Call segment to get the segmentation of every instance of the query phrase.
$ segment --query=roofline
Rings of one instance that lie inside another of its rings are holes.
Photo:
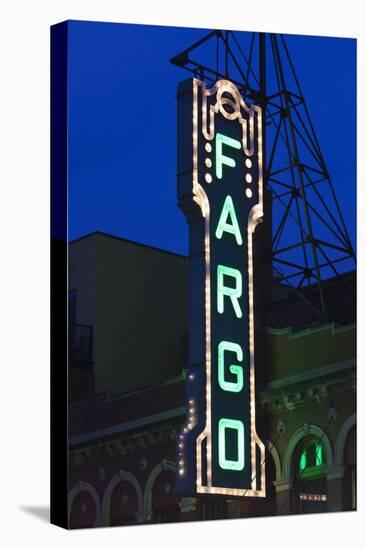
[[[89,233],[78,238],[68,242],[68,245],[75,243],[87,238],[99,235],[100,236],[111,238],[131,244],[168,254],[176,256],[183,259],[188,259],[188,256],[150,245],[122,237],[110,234],[105,232],[99,231],[95,231],[90,233]]]

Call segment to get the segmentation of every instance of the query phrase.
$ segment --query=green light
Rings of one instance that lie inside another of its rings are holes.
[[[242,313],[238,299],[242,294],[242,276],[239,270],[218,264],[217,269],[217,308],[219,313],[224,313],[224,296],[228,296],[231,300],[237,319],[242,317]],[[235,281],[235,288],[226,287],[224,284],[224,276],[232,277]]]
[[[217,132],[215,139],[216,163],[216,176],[218,179],[222,179],[223,172],[222,167],[224,165],[234,168],[236,164],[235,160],[230,157],[226,156],[222,154],[222,148],[223,144],[224,144],[235,149],[241,149],[241,145],[240,141],[231,138],[227,136]]]
[[[307,462],[307,455],[306,450],[301,453],[300,462],[300,470],[304,470],[306,468]]]
[[[318,445],[316,448],[316,466],[321,466],[323,463],[323,452],[322,445]]]
[[[215,235],[219,239],[221,239],[224,232],[226,232],[234,235],[236,239],[237,244],[240,245],[243,243],[234,206],[232,199],[229,194],[226,198],[221,212],[219,221]],[[230,215],[231,223],[227,223],[227,220]]]
[[[240,471],[244,469],[245,460],[244,453],[244,424],[239,420],[223,418],[219,420],[218,442],[219,450],[219,464],[222,469],[229,470]],[[230,460],[226,459],[226,442],[225,433],[226,429],[234,429],[237,433],[238,460]]]
[[[218,381],[220,386],[224,391],[233,392],[240,392],[243,387],[243,368],[238,365],[229,365],[229,371],[233,374],[237,376],[237,382],[229,382],[225,380],[224,352],[229,351],[236,353],[236,358],[239,362],[243,361],[243,352],[241,347],[237,344],[231,342],[225,341],[220,341],[218,348]]]

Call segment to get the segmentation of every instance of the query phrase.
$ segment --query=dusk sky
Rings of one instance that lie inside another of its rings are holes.
[[[135,25],[83,22],[71,22],[69,36],[69,241],[94,231],[101,231],[183,254],[188,252],[188,227],[176,199],[176,88],[179,81],[188,77],[188,73],[168,62],[172,57],[206,34],[208,30]],[[356,41],[348,39],[295,36],[285,36],[300,82],[352,241],[355,245],[356,156],[355,145],[356,112],[355,101]]]

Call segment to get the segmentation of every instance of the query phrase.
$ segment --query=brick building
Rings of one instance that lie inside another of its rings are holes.
[[[187,371],[188,314],[187,309],[187,258],[100,233],[95,233],[69,244],[69,388],[70,394],[69,443],[69,524],[71,528],[173,521],[183,521],[329,511],[354,510],[356,506],[356,355],[355,271],[325,282],[325,291],[335,321],[311,325],[311,318],[299,310],[293,295],[285,290],[265,308],[269,326],[258,326],[256,335],[257,375],[256,385],[257,429],[266,446],[267,497],[263,499],[213,496],[178,495],[175,490],[177,467],[176,448],[178,435],[186,421],[185,382]],[[282,314],[282,328],[270,328],[271,319]],[[309,286],[304,292],[311,302],[313,289]]]

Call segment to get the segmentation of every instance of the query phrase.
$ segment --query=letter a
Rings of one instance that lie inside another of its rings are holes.
[[[237,244],[240,245],[243,243],[234,206],[232,199],[230,195],[228,195],[225,200],[221,213],[219,221],[215,235],[219,239],[221,239],[224,232],[226,232],[234,235],[236,239]],[[230,216],[230,223],[228,223],[228,218]]]

